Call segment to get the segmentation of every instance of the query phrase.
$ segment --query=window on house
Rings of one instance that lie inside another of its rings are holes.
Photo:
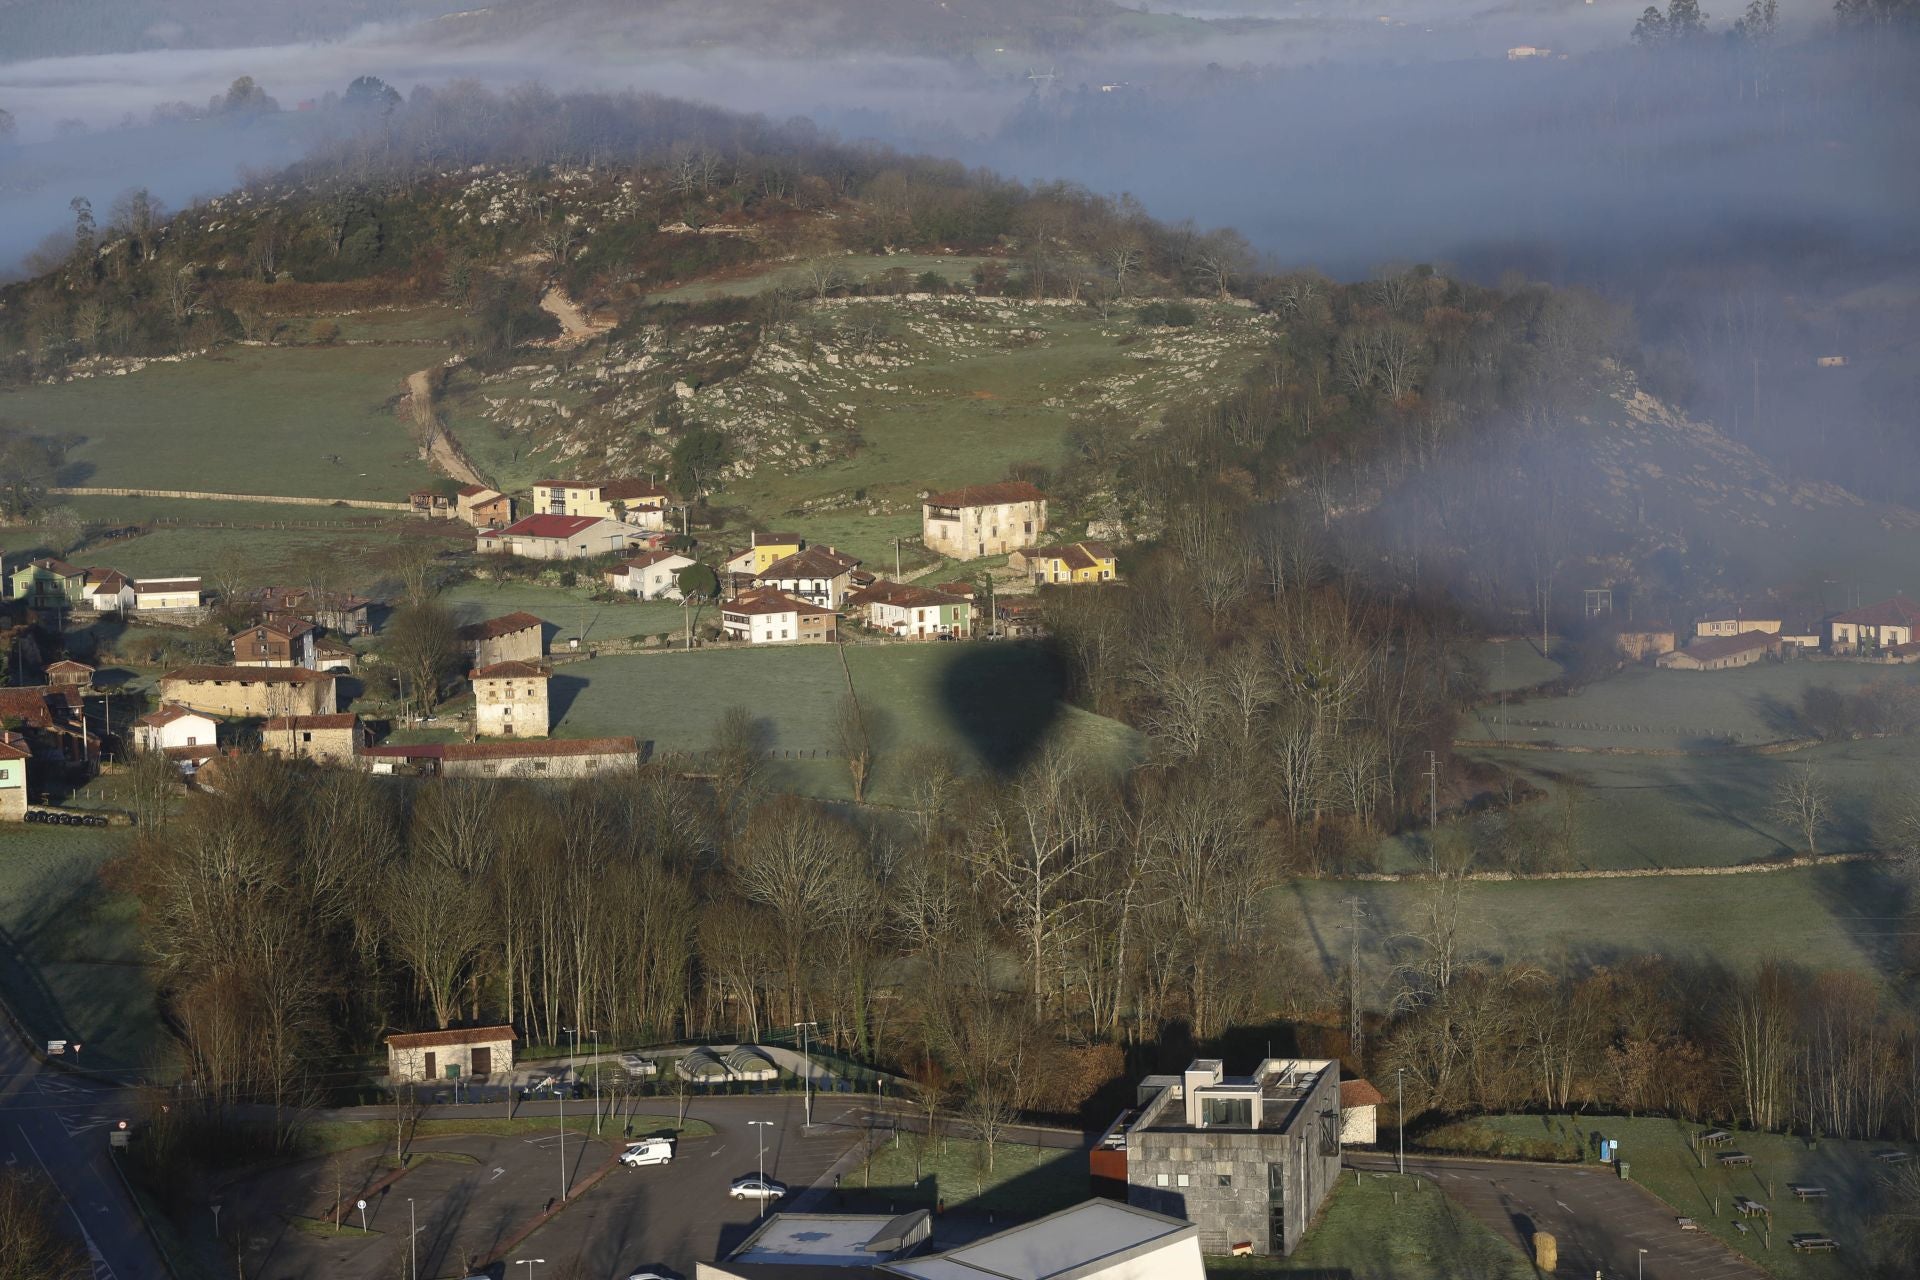
[[[1156,1185],[1163,1188],[1169,1186],[1170,1178],[1167,1173],[1159,1173],[1156,1177]]]
[[[1339,1119],[1337,1111],[1330,1108],[1319,1113],[1320,1155],[1324,1157],[1338,1157],[1340,1153]]]
[[[547,771],[549,762],[542,760],[537,760],[533,762],[533,769],[536,771]]]
[[[482,764],[482,770],[483,774],[492,774],[497,773],[498,767],[496,763],[488,762]]]
[[[1217,1177],[1217,1186],[1221,1188],[1230,1188],[1233,1184],[1233,1179],[1231,1174],[1219,1174]]]
[[[313,739],[313,735],[310,731],[302,733],[302,742],[310,743]]]

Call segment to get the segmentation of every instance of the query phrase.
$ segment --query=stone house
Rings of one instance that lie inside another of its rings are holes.
[[[353,713],[279,716],[269,718],[261,728],[261,749],[324,764],[350,764],[355,761],[358,748],[369,744],[371,737]]]
[[[1179,1076],[1148,1077],[1138,1088],[1138,1108],[1123,1115],[1101,1140],[1100,1149],[1123,1156],[1128,1204],[1195,1223],[1204,1253],[1249,1252],[1263,1256],[1292,1254],[1338,1178],[1341,1159],[1339,1065],[1333,1060],[1267,1059],[1250,1076],[1227,1076],[1220,1060],[1197,1059]]]
[[[205,665],[194,665],[168,672],[159,679],[159,691],[162,702],[173,702],[193,709],[224,716],[263,717],[290,715],[325,715],[335,712],[335,677],[296,667],[273,668]]]
[[[481,530],[476,539],[476,551],[483,554],[502,554],[537,560],[562,560],[588,558],[626,552],[641,535],[635,526],[617,520],[588,516],[537,514],[521,519],[503,528]]]
[[[507,527],[514,522],[512,499],[489,487],[481,485],[468,485],[457,490],[454,501],[456,517],[475,528],[497,529]]]
[[[1038,488],[1024,481],[1006,481],[932,494],[923,500],[923,542],[932,552],[962,560],[1007,554],[1030,544],[1047,529],[1047,498]]]
[[[254,625],[236,633],[231,642],[234,665],[244,667],[296,667],[317,670],[316,653],[317,629],[312,623],[300,618],[282,615]]]
[[[546,622],[528,612],[518,611],[507,615],[464,626],[459,631],[459,640],[475,668],[513,661],[537,661],[546,655],[545,632]]]
[[[475,697],[475,734],[485,737],[545,737],[550,730],[549,685],[552,673],[544,667],[521,661],[509,661],[473,670],[470,675]]]
[[[457,511],[454,498],[433,489],[417,489],[409,492],[409,504],[414,515],[429,519],[454,519]]]
[[[422,1083],[454,1079],[488,1078],[496,1074],[510,1079],[514,1064],[513,1047],[518,1037],[511,1026],[495,1026],[397,1034],[386,1037],[389,1056],[388,1078],[390,1084]]]
[[[773,562],[755,576],[755,587],[772,589],[832,610],[838,610],[845,600],[853,573],[861,561],[836,552],[832,547],[812,546]]]
[[[835,641],[837,614],[831,609],[772,589],[745,592],[722,606],[722,630],[730,640],[757,644],[776,643],[825,643]]]
[[[506,739],[454,744],[393,744],[362,748],[358,755],[372,773],[384,775],[412,775],[460,777],[575,778],[633,770],[640,761],[639,743],[632,737],[594,739]]]

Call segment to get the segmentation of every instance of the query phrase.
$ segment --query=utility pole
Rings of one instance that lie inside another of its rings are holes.
[[[1427,772],[1427,777],[1430,785],[1429,804],[1429,826],[1430,832],[1437,824],[1437,755],[1436,751],[1428,750],[1429,768]]]
[[[897,536],[892,539],[895,552],[896,564],[896,582],[901,578],[901,539]]]
[[[1405,1176],[1404,1151],[1404,1068],[1396,1068],[1397,1094],[1398,1098],[1396,1114],[1398,1127],[1398,1171],[1401,1176]]]
[[[1359,922],[1363,903],[1358,895],[1349,896],[1351,915],[1348,927],[1350,936],[1349,975],[1349,1028],[1350,1050],[1357,1064],[1363,1055],[1363,1031],[1358,1003],[1359,971]]]
[[[803,1091],[805,1126],[809,1131],[811,1127],[810,1054],[808,1032],[818,1025],[813,1022],[801,1022],[794,1024],[800,1034],[803,1051]]]

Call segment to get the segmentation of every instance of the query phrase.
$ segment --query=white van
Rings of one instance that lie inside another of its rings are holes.
[[[620,1158],[621,1162],[630,1167],[641,1167],[653,1165],[664,1165],[670,1163],[674,1154],[674,1144],[672,1139],[662,1138],[652,1138],[628,1143]]]

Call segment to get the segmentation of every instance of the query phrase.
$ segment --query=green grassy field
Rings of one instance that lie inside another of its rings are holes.
[[[38,431],[79,436],[61,480],[67,484],[403,500],[408,489],[431,478],[393,406],[408,373],[444,359],[444,349],[426,346],[344,346],[328,347],[227,348],[213,355],[172,363],[155,363],[136,373],[0,393],[0,414]]]
[[[1559,678],[1565,673],[1559,663],[1540,654],[1537,636],[1532,641],[1517,639],[1483,642],[1474,647],[1475,662],[1486,675],[1486,688],[1493,693],[1512,690],[1529,689]]]
[[[1797,711],[1806,689],[1827,685],[1847,694],[1870,688],[1909,687],[1920,682],[1920,673],[1909,667],[1890,667],[1820,659],[1806,659],[1716,672],[1689,672],[1633,666],[1568,696],[1511,701],[1504,707],[1484,707],[1461,728],[1463,738],[1545,742],[1576,746],[1612,748],[1697,749],[1727,744],[1752,745],[1805,736]]]
[[[442,600],[454,608],[462,624],[520,611],[530,612],[559,628],[549,642],[556,650],[565,648],[566,639],[583,636],[588,644],[682,629],[684,612],[678,603],[667,601],[641,601],[623,597],[612,602],[590,600],[590,593],[598,581],[570,588],[520,581],[484,581],[475,579],[458,583],[443,593]],[[709,607],[701,616],[710,622],[716,614]]]
[[[1648,953],[1681,960],[1714,961],[1742,970],[1770,958],[1797,958],[1827,968],[1885,974],[1898,941],[1888,920],[1902,897],[1892,873],[1877,865],[1851,864],[1767,873],[1558,881],[1470,883],[1462,893],[1460,943],[1465,955],[1500,962],[1538,962],[1553,970],[1614,963]],[[1349,897],[1360,901],[1365,996],[1378,1007],[1391,995],[1394,960],[1414,950],[1412,935],[1429,890],[1421,883],[1296,881],[1281,886],[1271,897],[1284,936],[1298,937],[1307,960],[1332,976],[1346,965]]]
[[[10,1007],[37,1039],[68,1038],[86,1046],[77,1062],[103,1071],[171,1070],[168,1045],[136,939],[134,902],[105,890],[97,878],[101,867],[123,850],[123,832],[11,825],[0,829],[0,986]]]
[[[1045,1215],[1084,1201],[1090,1192],[1086,1152],[1076,1149],[1044,1148],[1008,1142],[995,1143],[991,1170],[987,1167],[985,1144],[973,1139],[902,1134],[878,1139],[870,1158],[841,1181],[841,1194],[856,1201],[897,1206],[897,1212],[944,1203],[948,1208],[1016,1214],[1022,1220]]]
[[[558,737],[635,735],[661,753],[700,751],[710,746],[721,714],[732,705],[746,706],[760,721],[779,781],[816,794],[844,796],[850,788],[832,722],[846,685],[839,652],[831,646],[790,647],[602,657],[558,667],[551,689]],[[1135,735],[1124,726],[1059,703],[1056,677],[1039,650],[1012,644],[849,645],[846,652],[877,754],[871,797],[883,801],[900,798],[906,777],[891,767],[904,749],[926,743],[947,746],[965,767],[1014,767],[1047,741],[1061,740],[1101,761],[1129,761],[1137,749]]]
[[[1782,1280],[1832,1280],[1859,1275],[1868,1252],[1868,1221],[1878,1202],[1881,1168],[1870,1156],[1890,1144],[1826,1139],[1812,1147],[1800,1137],[1739,1131],[1725,1150],[1738,1150],[1755,1157],[1750,1169],[1721,1169],[1709,1151],[1703,1166],[1688,1142],[1704,1126],[1667,1119],[1584,1116],[1506,1116],[1477,1118],[1457,1125],[1525,1139],[1548,1138],[1585,1150],[1593,1133],[1619,1140],[1633,1179],[1736,1251]],[[1771,1248],[1767,1246],[1755,1219],[1747,1220],[1755,1228],[1745,1236],[1735,1230],[1734,1195],[1763,1202],[1771,1211]],[[1837,1254],[1798,1254],[1786,1242],[1797,1231],[1832,1234],[1843,1246]],[[1799,1201],[1787,1190],[1787,1183],[1809,1183],[1829,1188],[1825,1201]]]
[[[1455,1280],[1466,1275],[1488,1280],[1526,1280],[1536,1274],[1523,1256],[1421,1178],[1369,1173],[1357,1179],[1349,1172],[1341,1178],[1295,1253],[1289,1258],[1211,1257],[1205,1262],[1209,1275],[1247,1280],[1309,1273],[1324,1277],[1340,1276],[1352,1280]]]

